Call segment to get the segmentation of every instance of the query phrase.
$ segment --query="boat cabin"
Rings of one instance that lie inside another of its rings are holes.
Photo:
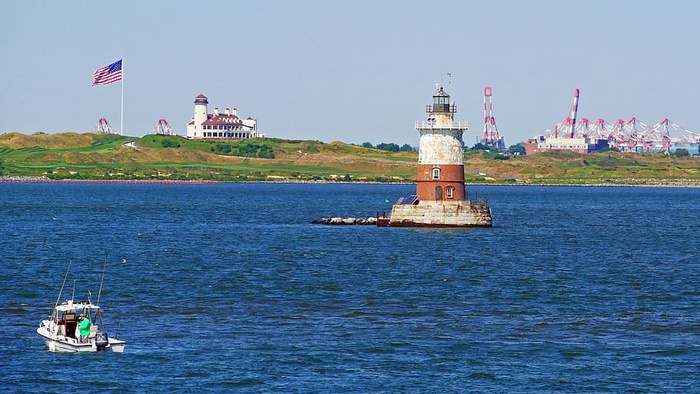
[[[58,326],[58,334],[67,338],[79,339],[78,318],[82,313],[91,321],[91,327],[90,338],[94,338],[97,331],[98,323],[98,318],[101,323],[100,307],[89,302],[74,303],[72,300],[68,300],[56,306],[52,316],[52,321]]]

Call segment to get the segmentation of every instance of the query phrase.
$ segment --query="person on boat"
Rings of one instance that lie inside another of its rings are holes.
[[[90,330],[91,324],[90,320],[83,314],[82,313],[79,317],[79,326],[78,326],[80,334],[80,342],[82,343],[88,341],[88,338],[90,334]]]

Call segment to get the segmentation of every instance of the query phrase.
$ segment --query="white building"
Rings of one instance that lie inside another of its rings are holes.
[[[527,140],[525,144],[526,155],[530,155],[542,152],[556,150],[565,150],[588,154],[595,151],[608,147],[608,140],[596,139],[588,137],[565,138],[547,137],[540,135],[538,136]]]
[[[257,120],[250,117],[243,119],[239,117],[236,108],[230,110],[227,106],[222,114],[216,106],[212,114],[207,112],[208,98],[201,93],[194,99],[194,115],[187,125],[187,137],[196,139],[203,138],[232,138],[243,139],[261,137],[257,129]]]

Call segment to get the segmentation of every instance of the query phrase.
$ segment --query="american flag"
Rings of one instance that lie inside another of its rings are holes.
[[[98,69],[93,73],[93,85],[104,85],[119,81],[122,79],[122,58],[116,62]]]

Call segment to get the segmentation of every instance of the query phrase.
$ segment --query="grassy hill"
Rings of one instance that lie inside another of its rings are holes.
[[[415,153],[398,152],[393,153],[336,142],[328,144],[317,141],[295,141],[265,138],[246,140],[211,141],[191,140],[176,136],[146,135],[140,138],[98,133],[77,134],[73,133],[23,135],[18,133],[0,134],[0,161],[4,176],[43,176],[53,179],[144,180],[210,180],[233,181],[306,180],[345,180],[391,182],[410,182],[415,176]]]
[[[532,184],[599,184],[622,185],[663,185],[700,186],[700,156],[680,157],[658,153],[616,152],[612,151],[588,154],[565,151],[551,151],[530,156],[526,156],[504,160],[496,160],[495,155],[487,153],[474,154],[465,160],[465,171],[478,172],[486,175],[486,179],[492,178],[505,182]]]
[[[415,182],[417,152],[389,152],[337,142],[325,143],[317,141],[264,138],[245,140],[191,140],[176,136],[147,135],[141,138],[99,133],[24,134],[10,133],[0,135],[0,172],[5,176],[42,176],[55,179],[267,181],[350,181]],[[467,182],[503,184],[659,184],[700,186],[700,159],[696,157],[678,157],[660,154],[607,152],[585,155],[572,152],[549,152],[536,155],[509,158],[480,151],[468,151],[465,155],[465,174]]]

